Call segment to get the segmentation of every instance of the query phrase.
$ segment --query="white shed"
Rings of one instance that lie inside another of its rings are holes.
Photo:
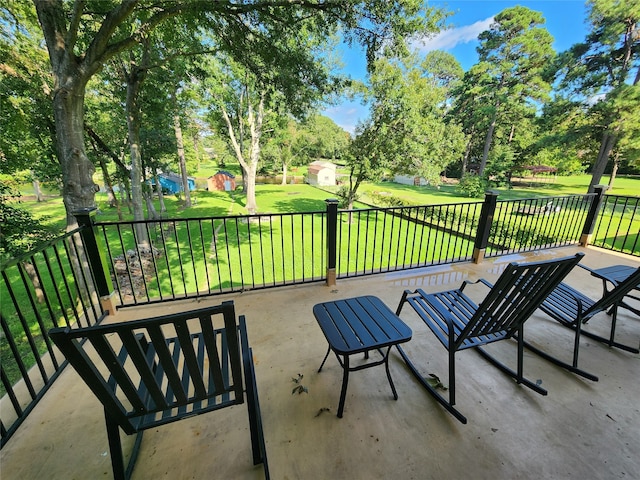
[[[401,175],[394,175],[394,182],[397,183],[406,185],[423,186],[429,185],[426,179],[417,176]]]
[[[307,178],[307,183],[311,185],[326,186],[332,186],[336,185],[336,165],[327,161],[315,161],[309,164]]]

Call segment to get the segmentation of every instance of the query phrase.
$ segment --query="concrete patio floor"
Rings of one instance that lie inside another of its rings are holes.
[[[336,418],[342,371],[333,355],[320,373],[316,373],[328,346],[311,312],[314,303],[368,294],[377,295],[394,310],[404,289],[419,288],[434,291],[458,287],[464,278],[495,280],[507,262],[545,259],[586,252],[583,264],[596,268],[614,264],[640,265],[638,259],[593,248],[564,248],[487,260],[479,265],[466,263],[339,281],[335,288],[318,284],[267,290],[121,310],[110,320],[121,321],[191,309],[233,298],[238,313],[246,315],[254,357],[271,477],[277,480],[310,479],[545,479],[574,478],[585,479],[640,478],[640,356],[610,348],[584,337],[580,348],[580,366],[601,379],[592,383],[525,351],[525,375],[548,389],[548,396],[541,396],[503,375],[475,352],[460,352],[457,358],[457,407],[470,421],[464,426],[444,410],[414,379],[395,349],[389,364],[400,399],[394,401],[382,366],[351,374],[343,419]],[[3,479],[87,479],[112,478],[102,408],[71,368],[67,369],[0,453],[0,474]],[[252,465],[246,408],[242,405],[195,417],[145,432],[133,479],[263,479],[262,467]],[[447,384],[447,352],[408,307],[400,315],[413,330],[413,338],[404,348],[425,374],[436,374]],[[539,312],[526,323],[527,340],[568,361],[571,356],[573,333]],[[617,339],[636,347],[640,341],[640,320],[623,309],[618,316]],[[602,294],[602,284],[581,269],[575,269],[566,282],[595,299]],[[500,342],[487,348],[495,355],[515,367],[515,342]],[[604,314],[591,320],[590,329],[607,332],[610,318]],[[299,373],[309,393],[291,394]],[[125,450],[130,449],[134,436],[125,438]],[[472,290],[481,297],[486,291],[479,285]]]

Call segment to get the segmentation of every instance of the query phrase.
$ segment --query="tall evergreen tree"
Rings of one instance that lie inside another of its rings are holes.
[[[480,126],[484,132],[484,140],[479,169],[479,175],[484,173],[497,126],[505,126],[517,129],[518,120],[535,108],[535,104],[546,99],[551,88],[544,76],[545,68],[554,56],[552,45],[553,38],[545,28],[541,27],[545,21],[540,13],[521,6],[517,6],[505,10],[496,16],[489,30],[481,33],[479,37],[480,43],[478,48],[479,62],[470,69],[465,76],[463,84],[459,90],[462,94],[458,101],[466,105],[466,109],[472,110],[475,120],[474,133],[480,134]]]
[[[640,107],[640,0],[629,0],[625,2],[614,0],[590,0],[588,4],[588,19],[591,24],[591,30],[583,43],[576,44],[560,56],[558,73],[561,80],[561,87],[583,107],[595,121],[591,124],[600,138],[600,146],[593,165],[589,191],[593,191],[593,186],[599,183],[607,165],[619,142],[621,148],[637,158],[637,139],[640,135],[640,124],[638,113]]]

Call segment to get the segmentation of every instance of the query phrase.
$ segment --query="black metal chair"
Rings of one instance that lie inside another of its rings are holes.
[[[399,316],[405,303],[410,305],[448,351],[449,361],[449,401],[445,399],[429,381],[422,376],[402,348],[398,346],[400,353],[416,378],[434,397],[443,406],[462,423],[467,423],[467,419],[454,407],[456,401],[455,370],[455,355],[458,351],[474,348],[497,367],[520,383],[543,395],[547,394],[546,390],[523,376],[523,325],[548,295],[565,277],[584,255],[580,253],[574,256],[550,261],[516,264],[509,264],[494,285],[483,279],[474,282],[464,281],[459,289],[429,294],[420,289],[413,292],[406,290],[403,294],[396,312]],[[480,347],[484,345],[517,336],[518,341],[516,372],[494,358]],[[479,306],[462,291],[466,286],[480,281],[491,289]]]
[[[246,394],[254,466],[262,462],[267,480],[269,476],[251,347],[248,342],[244,315],[236,319],[233,301],[228,301],[216,306],[175,314],[122,323],[101,325],[84,328],[56,328],[49,331],[51,338],[103,405],[114,477],[118,480],[130,477],[138,454],[144,430],[215,410],[244,403]],[[128,435],[137,434],[130,460],[125,470],[119,427]],[[214,320],[221,323],[215,327]]]
[[[634,353],[640,353],[638,348],[619,343],[614,340],[618,310],[626,296],[632,291],[640,286],[640,266],[623,281],[616,284],[612,290],[604,290],[603,295],[599,300],[595,301],[572,287],[565,283],[560,283],[542,303],[539,308],[564,326],[570,328],[575,331],[573,357],[571,364],[566,363],[527,343],[524,344],[528,349],[554,363],[568,370],[596,381],[596,377],[578,368],[578,360],[580,336],[583,335],[613,347]],[[608,311],[612,316],[610,334],[608,338],[598,335],[583,328],[584,324],[600,313]],[[584,267],[588,272],[593,270]]]

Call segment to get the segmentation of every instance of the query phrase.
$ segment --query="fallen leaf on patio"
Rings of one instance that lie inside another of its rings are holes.
[[[429,373],[429,378],[425,378],[425,379],[429,384],[432,388],[437,389],[447,390],[449,388],[442,384],[442,383],[437,375]]]

